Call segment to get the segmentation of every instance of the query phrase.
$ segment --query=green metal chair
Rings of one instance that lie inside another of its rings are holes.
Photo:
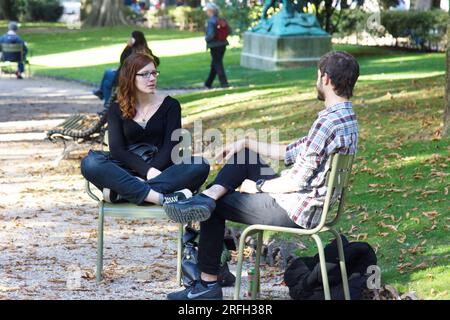
[[[123,218],[142,219],[149,218],[161,220],[166,219],[167,221],[167,216],[162,206],[149,204],[140,206],[130,203],[116,203],[118,204],[109,203],[99,199],[92,191],[90,186],[90,182],[86,180],[85,187],[86,192],[91,198],[98,202],[99,207],[98,228],[97,266],[96,267],[96,280],[98,284],[102,280],[103,261],[104,225],[104,217],[110,217]],[[178,284],[181,286],[181,264],[183,247],[182,242],[184,230],[183,224],[179,224],[177,244],[177,271],[176,275]],[[108,135],[106,131],[105,135],[104,146],[104,150],[108,149]]]
[[[321,271],[325,297],[326,301],[331,299],[328,278],[325,261],[324,248],[318,233],[327,231],[331,232],[337,240],[337,244],[345,299],[350,301],[348,282],[342,240],[339,234],[333,227],[337,222],[344,208],[344,198],[349,178],[354,157],[353,155],[333,154],[331,161],[331,169],[327,176],[326,182],[328,190],[325,199],[324,206],[320,222],[314,229],[308,229],[281,227],[266,225],[252,225],[246,228],[241,234],[238,252],[238,262],[236,276],[234,299],[239,299],[241,282],[241,277],[243,262],[243,255],[245,244],[245,239],[252,234],[257,234],[257,243],[255,265],[255,284],[251,289],[251,296],[252,300],[256,298],[259,293],[260,283],[260,262],[263,238],[264,231],[272,231],[311,236],[315,241],[318,248]],[[332,219],[328,219],[331,210],[331,202],[333,195],[338,196],[338,208],[336,213]]]
[[[28,76],[31,72],[30,68],[30,64],[28,60],[24,60],[24,53],[23,51],[24,49],[22,44],[14,43],[3,43],[0,48],[2,53],[20,53],[21,59],[19,60],[22,60],[24,64],[29,65],[26,69]],[[13,63],[14,64],[18,63],[15,61],[6,61],[0,60],[0,74],[6,66],[10,67]],[[13,71],[10,71],[9,74],[13,74]]]

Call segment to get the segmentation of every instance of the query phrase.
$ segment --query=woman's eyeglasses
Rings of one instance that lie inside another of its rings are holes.
[[[140,76],[144,78],[145,79],[149,79],[153,76],[155,78],[159,76],[160,75],[160,71],[151,71],[153,72],[136,73],[137,76]]]

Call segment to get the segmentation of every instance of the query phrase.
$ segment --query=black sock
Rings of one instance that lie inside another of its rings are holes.
[[[208,287],[208,288],[216,284],[217,282],[217,280],[213,281],[205,281],[202,279],[201,278],[201,282],[204,287]]]
[[[216,200],[210,197],[203,193],[200,193],[199,196],[201,197],[205,197],[209,199],[211,199],[215,201],[216,201]]]

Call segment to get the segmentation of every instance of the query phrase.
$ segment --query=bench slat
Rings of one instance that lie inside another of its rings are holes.
[[[134,218],[138,219],[143,218],[168,219],[168,218],[162,206],[154,205],[146,205],[138,206],[130,203],[110,204],[112,203],[103,202],[103,211],[105,216],[119,217],[128,218]]]

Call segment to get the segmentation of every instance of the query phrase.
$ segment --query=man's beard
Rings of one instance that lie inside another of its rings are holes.
[[[322,89],[322,88],[317,85],[316,84],[317,95],[317,99],[320,101],[325,101],[325,95]]]

